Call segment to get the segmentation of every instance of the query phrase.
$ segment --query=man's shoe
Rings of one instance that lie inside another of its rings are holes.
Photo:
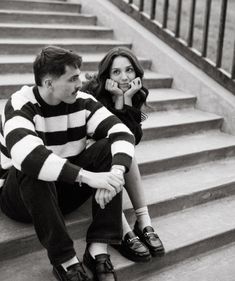
[[[145,227],[142,232],[138,227],[138,223],[137,220],[134,226],[134,230],[135,234],[139,236],[140,240],[147,246],[152,256],[163,256],[165,252],[164,246],[163,246],[162,242],[159,237],[154,231],[154,229],[150,226]]]
[[[55,266],[53,268],[53,273],[57,279],[57,280],[62,281],[91,281],[91,280],[86,273],[81,263],[79,263],[81,262],[77,263],[68,267],[66,272],[65,269],[61,266],[63,265]]]
[[[86,247],[86,250],[83,259],[84,264],[91,270],[94,276],[94,280],[97,281],[117,281],[117,278],[116,273],[112,264],[110,260],[110,255],[106,254],[100,254],[95,256],[95,259],[91,256],[88,249]]]
[[[140,240],[138,236],[137,236],[131,231],[126,234],[122,240],[121,245],[114,246],[123,256],[133,261],[138,262],[146,262],[151,260],[151,255],[148,249]]]

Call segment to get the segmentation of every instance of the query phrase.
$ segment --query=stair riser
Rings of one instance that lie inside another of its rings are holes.
[[[30,54],[34,55],[40,52],[42,48],[49,44],[20,44],[20,41],[17,45],[17,43],[9,44],[0,44],[0,54],[20,54],[25,55]],[[114,43],[115,44],[105,44],[107,43],[97,45],[91,44],[71,44],[64,42],[57,43],[51,42],[51,44],[60,46],[64,48],[69,49],[76,51],[80,54],[85,53],[105,53],[112,48],[118,46]],[[132,46],[129,44],[119,44],[119,46],[124,46],[129,48]]]
[[[150,89],[163,88],[171,88],[171,87],[173,80],[172,78],[162,78],[158,79],[143,79],[143,84],[146,88]]]
[[[50,3],[46,3],[23,1],[0,1],[0,9],[19,10],[26,11],[24,10],[30,11],[28,10],[37,11],[44,11],[63,12],[80,13],[81,11],[81,5],[76,4]]]
[[[147,102],[147,103],[149,106],[150,107],[146,106],[144,110],[148,113],[156,111],[160,111],[175,110],[179,109],[190,108],[195,107],[196,98],[190,98],[188,99],[169,100],[163,101],[151,102]]]
[[[162,268],[170,266],[185,260],[185,259],[193,257],[211,250],[213,250],[235,241],[235,230],[231,230],[233,231],[226,232],[216,236],[186,246],[169,252],[163,257],[159,258],[153,258],[151,262],[147,264],[147,269],[149,273],[153,276],[154,272],[161,270]],[[120,269],[116,269],[118,277],[118,280],[129,280],[131,275],[131,280],[143,280],[149,275],[146,271],[146,264],[142,263],[138,263],[138,267],[134,262],[133,264],[127,267],[123,267]],[[143,279],[140,279],[142,275]]]
[[[186,196],[182,196],[173,198],[167,201],[148,205],[151,218],[164,215],[187,208],[213,200],[221,198],[235,194],[235,183],[229,183],[231,184],[216,187],[200,192]],[[34,233],[19,239],[0,244],[0,251],[3,255],[0,255],[0,262],[7,259],[11,259],[22,255],[42,249],[42,247],[38,241],[37,237]],[[79,239],[85,236],[86,230],[88,227],[90,222],[90,218],[86,217],[88,218],[67,225],[69,231],[73,239]],[[124,210],[130,224],[133,224],[135,220],[135,216],[133,213],[133,209]],[[17,251],[14,250],[17,248]]]
[[[215,200],[235,195],[235,181],[228,182],[229,183],[211,187],[199,192],[195,192],[190,194],[184,195],[175,196],[167,200],[150,204],[147,202],[150,215],[153,218],[163,216],[168,214],[186,209]],[[125,209],[125,213],[128,218],[128,222],[131,224],[134,224],[136,217],[134,213],[133,209]],[[171,187],[174,188],[174,185]]]
[[[58,15],[58,16],[54,15],[50,15],[36,14],[19,14],[13,13],[15,14],[4,13],[0,13],[0,18],[2,23],[9,23],[7,22],[16,23],[35,23],[33,24],[40,23],[45,24],[49,23],[66,24],[90,25],[95,25],[96,23],[96,18],[95,16],[91,16],[87,17],[81,15],[73,16]]]
[[[33,38],[38,39],[44,39],[48,38],[52,39],[57,38],[92,38],[90,39],[97,38],[112,38],[113,34],[113,30],[88,30],[76,29],[44,28],[23,28],[17,27],[19,28],[11,27],[0,27],[0,37],[5,39],[9,38],[20,39],[23,37],[25,39]]]
[[[36,236],[35,231],[32,235],[25,236],[20,239],[15,240],[6,242],[7,243],[0,243],[0,250],[1,254],[0,257],[0,262],[9,259],[15,258],[29,253],[43,249],[42,245],[39,242],[37,237]],[[89,226],[90,222],[90,218],[85,219],[87,220],[79,221],[78,223],[74,223],[67,226],[67,228],[73,240],[74,239],[79,239],[85,236],[86,235],[86,231]]]
[[[10,63],[0,63],[0,74],[13,73],[22,73],[20,74],[27,73],[32,73],[32,66],[33,60],[30,62]],[[82,67],[82,71],[87,71],[96,72],[98,68],[98,65],[99,61],[92,61],[86,62],[88,61],[83,61]],[[149,69],[150,65],[150,62],[146,60],[140,60],[140,62],[143,68],[145,69]]]
[[[144,132],[142,140],[150,140],[167,137],[172,137],[176,136],[189,134],[206,130],[218,129],[222,126],[223,119],[219,119],[217,120],[212,120],[200,122],[193,123],[189,123],[177,125],[171,125],[163,127],[158,128],[158,127],[146,129],[144,129]]]
[[[215,160],[223,159],[227,157],[231,157],[235,156],[235,146],[230,146],[232,147],[227,147],[210,150],[184,155],[183,155],[176,157],[164,159],[157,161],[142,163],[139,164],[139,169],[140,167],[141,174],[145,175],[165,171],[171,170],[182,167],[194,165],[204,163]],[[157,145],[156,148],[157,150]]]

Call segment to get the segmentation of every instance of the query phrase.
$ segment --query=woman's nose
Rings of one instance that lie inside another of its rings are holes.
[[[125,73],[127,72],[122,72],[121,80],[122,79],[123,80],[127,80],[128,78],[127,74]]]

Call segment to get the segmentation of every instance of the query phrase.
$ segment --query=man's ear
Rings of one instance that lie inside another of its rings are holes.
[[[51,88],[52,86],[52,80],[50,79],[46,79],[45,78],[44,83],[47,88]]]

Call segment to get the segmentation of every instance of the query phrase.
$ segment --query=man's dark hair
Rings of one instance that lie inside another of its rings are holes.
[[[80,68],[82,63],[82,59],[79,55],[74,52],[73,51],[64,49],[57,46],[47,46],[46,48],[45,46],[37,56],[33,64],[34,76],[36,85],[41,86],[42,86],[42,78],[46,76],[45,75],[49,74],[55,76],[55,77],[59,77],[65,73],[65,70],[66,66],[71,66],[75,68]]]

